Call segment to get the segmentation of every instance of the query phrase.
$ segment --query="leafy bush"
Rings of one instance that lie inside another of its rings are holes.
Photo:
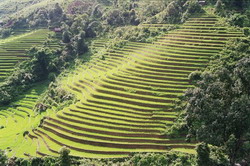
[[[184,154],[176,152],[170,152],[165,154],[157,153],[143,153],[135,154],[131,159],[131,163],[132,165],[141,166],[161,165],[176,166],[178,165],[181,166],[181,165],[190,166],[194,165],[195,161],[192,155]]]
[[[232,16],[230,16],[228,20],[231,25],[236,26],[243,27],[250,26],[250,21],[248,17],[246,16],[248,15],[243,15],[239,13],[237,13],[233,14]]]
[[[8,159],[4,151],[0,150],[0,165],[4,165],[2,166],[7,165],[7,161]]]
[[[168,23],[173,24],[178,23],[180,22],[181,14],[181,7],[174,1],[170,3],[167,7],[161,14],[161,20],[162,18],[161,22],[164,23]]]
[[[54,105],[56,108],[55,112],[56,111],[63,110],[61,109],[72,104],[76,102],[76,99],[74,95],[62,88],[59,84],[52,82],[51,82],[48,88],[44,94],[39,98],[38,103],[36,106],[36,112],[43,112],[50,108],[52,108]]]
[[[11,34],[11,29],[5,28],[1,30],[0,33],[1,38],[6,38],[10,36]]]
[[[69,156],[70,152],[70,150],[68,148],[64,147],[62,147],[59,152],[60,154],[59,161],[59,165],[62,166],[70,166],[71,165],[71,161]]]
[[[250,36],[250,28],[246,27],[243,29],[243,31],[245,36]]]
[[[210,155],[210,150],[207,144],[203,143],[199,144],[196,148],[197,152],[197,162],[198,166],[211,166],[210,157],[209,159]]]
[[[142,27],[144,28],[138,27],[129,27],[131,26],[116,28],[115,32],[108,37],[110,38],[116,38],[120,40],[125,40],[137,42],[152,42],[155,40],[160,36],[167,33],[169,31],[177,28],[179,27],[172,25],[174,26],[169,26],[156,28]]]

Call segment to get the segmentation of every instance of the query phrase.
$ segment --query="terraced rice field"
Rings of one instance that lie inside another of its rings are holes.
[[[6,39],[0,40],[0,82],[8,75],[14,70],[15,65],[19,62],[29,58],[26,54],[26,50],[36,45],[42,45],[45,41],[47,38],[49,33],[53,33],[48,30],[44,29],[40,29],[42,30],[37,30],[29,32],[8,38]],[[58,45],[57,43],[53,43],[52,42],[51,47],[57,47]]]
[[[105,60],[97,57],[87,64],[82,66],[65,81],[65,87],[78,96],[79,102],[69,107],[46,119],[42,127],[35,130],[29,136],[34,140],[40,140],[48,147],[37,152],[40,155],[56,155],[61,146],[68,146],[71,150],[71,154],[76,156],[104,158],[107,157],[123,157],[128,155],[132,152],[162,152],[170,150],[174,150],[188,152],[193,152],[194,143],[186,143],[182,137],[174,139],[162,134],[166,127],[173,124],[177,114],[169,109],[173,103],[187,88],[191,86],[187,77],[189,73],[206,66],[210,56],[219,52],[223,47],[228,39],[242,36],[241,32],[228,32],[227,27],[218,27],[214,26],[217,19],[211,16],[206,16],[199,18],[192,18],[179,29],[172,32],[160,38],[157,42],[150,44],[130,42],[122,49],[116,49],[111,51],[105,55]],[[105,41],[96,42],[99,47],[103,46]]]
[[[42,85],[38,85],[27,92],[27,95],[21,96],[19,100],[5,107],[0,107],[0,149],[7,149],[8,154],[10,157],[15,156],[23,157],[29,154],[36,154],[36,149],[39,147],[36,140],[27,139],[27,136],[24,136],[24,133],[31,130],[39,125],[40,121],[44,114],[37,114],[32,110],[35,106],[40,94],[45,90],[47,84],[42,82]],[[27,154],[23,153],[24,148]]]
[[[58,155],[58,151],[63,146],[68,146],[71,150],[71,155],[85,157],[104,158],[123,157],[127,156],[132,152],[165,152],[171,150],[181,151],[190,153],[194,153],[195,142],[187,143],[182,136],[174,139],[162,134],[166,128],[173,124],[177,114],[171,110],[171,106],[178,96],[183,94],[186,89],[191,86],[187,77],[193,71],[205,67],[211,56],[219,52],[223,47],[228,39],[242,36],[241,32],[229,32],[227,27],[220,27],[214,26],[217,20],[215,16],[205,16],[197,18],[193,18],[186,22],[181,28],[171,32],[162,37],[156,42],[151,44],[130,42],[122,49],[117,48],[109,52],[103,57],[94,56],[92,60],[79,68],[63,80],[63,87],[77,95],[78,102],[45,119],[43,125],[30,132],[27,141],[32,142],[33,150],[23,150],[22,154],[28,154],[41,156],[48,155]],[[105,40],[96,41],[96,46],[101,47],[105,45]]]

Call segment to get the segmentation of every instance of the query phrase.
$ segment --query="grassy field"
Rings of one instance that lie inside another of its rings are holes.
[[[116,48],[105,53],[105,56],[94,55],[90,61],[80,66],[73,72],[67,75],[62,81],[63,88],[77,95],[78,102],[69,106],[54,114],[50,111],[46,112],[47,115],[42,126],[38,127],[39,121],[43,115],[33,116],[32,108],[40,92],[34,94],[34,90],[29,92],[33,97],[26,96],[18,102],[18,107],[8,108],[13,111],[3,109],[0,113],[1,124],[4,128],[0,130],[0,148],[9,150],[9,155],[24,156],[43,156],[47,155],[58,156],[59,149],[63,146],[69,147],[71,151],[71,155],[83,157],[98,158],[113,158],[126,157],[132,152],[164,152],[172,150],[190,153],[195,153],[194,147],[196,142],[187,143],[183,137],[176,138],[172,138],[167,135],[163,135],[163,132],[174,123],[177,113],[170,110],[173,103],[187,88],[191,87],[188,76],[191,72],[205,67],[211,56],[217,54],[223,47],[230,38],[242,37],[242,33],[229,31],[226,27],[222,27],[216,26],[217,18],[209,15],[205,15],[197,18],[192,18],[179,28],[159,38],[156,42],[149,44],[150,43],[128,42],[124,48]],[[94,46],[100,48],[105,46],[106,40],[102,39],[95,42]],[[162,25],[142,25],[145,26],[156,27]],[[15,49],[15,45],[9,45],[10,49]],[[22,136],[25,131],[30,133],[26,136]],[[18,40],[13,38],[9,42]],[[10,139],[6,140],[7,135]],[[9,133],[9,130],[14,131]]]

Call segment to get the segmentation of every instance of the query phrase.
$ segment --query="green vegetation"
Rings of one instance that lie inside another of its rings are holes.
[[[218,55],[214,57],[204,72],[194,72],[190,75],[190,79],[195,86],[195,88],[188,90],[185,95],[187,104],[182,106],[186,111],[184,116],[185,120],[182,127],[186,127],[190,136],[195,137],[200,141],[220,147],[222,147],[222,152],[228,155],[231,164],[243,161],[249,162],[249,137],[248,139],[249,131],[249,114],[248,105],[249,101],[248,86],[248,77],[249,69],[248,61],[249,55],[248,55],[250,43],[249,38],[245,38],[241,39],[236,39],[227,44],[226,48]]]
[[[56,155],[61,146],[68,146],[71,150],[71,154],[75,156],[104,158],[111,157],[123,157],[128,155],[131,151],[136,152],[150,151],[153,152],[162,152],[171,149],[179,151],[188,151],[187,149],[196,147],[194,143],[188,143],[182,138],[170,138],[162,135],[165,129],[165,124],[171,125],[176,117],[177,113],[170,111],[171,105],[186,88],[190,86],[187,77],[190,72],[202,68],[209,58],[209,56],[214,55],[220,51],[221,45],[227,41],[214,37],[211,41],[209,36],[203,36],[199,31],[199,38],[208,38],[196,44],[193,39],[189,38],[189,33],[184,34],[189,25],[194,23],[187,22],[183,28],[180,28],[162,37],[154,44],[128,42],[121,48],[114,48],[110,50],[102,55],[99,54],[93,55],[91,60],[87,63],[81,66],[62,80],[62,86],[75,94],[78,102],[67,107],[60,111],[55,115],[51,116],[43,121],[43,128],[38,128],[29,134],[36,140],[43,139],[50,149],[40,149],[39,154],[51,154]],[[203,17],[190,19],[190,21],[196,20],[196,27],[205,27],[198,22],[207,18],[212,18],[216,21],[216,17],[208,16],[204,15]],[[240,33],[230,32],[224,33],[224,38],[230,38],[232,33],[235,37],[241,35]],[[185,36],[177,38],[171,37],[180,33]],[[210,31],[216,34],[217,27],[214,26]],[[176,47],[177,52],[173,54],[167,51],[175,50]],[[186,44],[180,49],[178,43]],[[207,54],[205,55],[199,54],[201,51]],[[166,74],[156,73],[159,71],[163,72]],[[190,52],[188,56],[184,54],[188,52]]]
[[[29,58],[25,53],[26,50],[33,46],[38,45],[42,45],[46,40],[48,36],[49,32],[50,31],[43,29],[45,30],[37,30],[13,37],[6,39],[4,39],[0,40],[0,50],[1,52],[0,57],[1,61],[0,66],[0,80],[1,80],[7,77],[11,71],[13,71],[15,64]],[[49,45],[52,48],[59,46],[55,43],[51,42]]]
[[[0,164],[7,165],[107,165],[195,165],[203,166],[232,165],[249,161],[249,119],[248,102],[249,98],[248,59],[250,39],[246,37],[250,32],[248,25],[248,1],[209,0],[203,9],[203,3],[196,0],[161,0],[152,2],[147,0],[103,0],[91,1],[87,0],[51,1],[14,1],[15,11],[8,1],[0,0],[1,8],[7,8],[0,12],[0,79],[0,150]]]
[[[23,153],[21,153],[23,147],[26,147],[27,151],[27,154],[36,152],[36,143],[27,139],[29,132],[30,131],[38,126],[43,115],[41,114],[36,114],[33,110],[36,106],[36,102],[39,97],[45,90],[48,84],[45,82],[41,82],[33,88],[27,92],[27,95],[20,96],[17,101],[4,106],[0,108],[0,120],[1,118],[0,125],[4,127],[0,131],[0,136],[1,134],[0,141],[1,142],[0,149],[6,149],[8,153],[8,156],[18,156],[23,157],[26,155]]]

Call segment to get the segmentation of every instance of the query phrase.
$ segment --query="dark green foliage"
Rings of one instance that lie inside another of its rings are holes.
[[[247,4],[248,6],[250,2],[248,1],[250,0],[223,0],[223,3],[225,3],[226,7],[234,9],[242,9],[246,7],[247,7]]]
[[[232,164],[243,159],[250,160],[249,156],[247,154],[249,149],[247,145],[249,145],[250,121],[250,114],[249,110],[250,104],[250,55],[249,57],[250,49],[250,38],[245,39],[239,39],[231,42],[223,52],[213,60],[211,64],[205,72],[193,73],[190,77],[196,87],[187,91],[186,95],[188,104],[186,106],[187,115],[186,118],[189,130],[189,134],[195,135],[198,140],[214,145],[221,146],[225,146],[227,150],[226,152],[229,156],[231,163]]]
[[[58,83],[51,82],[47,90],[41,97],[36,106],[36,112],[43,112],[50,108],[54,106],[56,107],[56,110],[54,111],[58,111],[67,106],[76,102],[75,99],[74,95],[68,92],[57,84]]]
[[[135,154],[131,159],[131,163],[132,165],[141,166],[148,166],[155,165],[164,166],[162,165],[173,166],[180,165],[180,166],[184,165],[187,166],[191,166],[195,164],[194,159],[192,155],[178,153],[176,152],[170,152],[166,154],[148,153]]]
[[[15,27],[19,27],[23,25],[23,24],[29,24],[33,27],[46,27],[48,24],[49,20],[48,11],[45,9],[40,9],[35,12],[34,13],[31,17],[32,18],[29,23],[26,20],[26,22],[18,20],[16,23],[17,24],[19,25],[15,25]]]
[[[185,135],[188,131],[187,123],[186,122],[184,118],[186,117],[185,108],[186,104],[183,100],[183,99],[182,95],[176,102],[175,100],[174,106],[173,104],[172,110],[176,110],[174,111],[178,112],[178,117],[175,122],[171,127],[167,129],[165,134],[174,138],[177,138],[181,136],[179,135]],[[186,136],[186,141],[189,142],[191,141],[189,135]]]
[[[61,20],[62,22],[63,16],[63,11],[61,7],[58,3],[56,3],[53,9],[49,11],[48,12],[49,22],[50,26],[55,26],[60,25]]]
[[[241,27],[250,26],[250,22],[249,18],[250,16],[249,9],[250,1],[248,0],[217,0],[215,6],[215,13],[219,15],[227,18],[229,23],[233,26],[237,26]]]
[[[224,10],[224,5],[222,1],[223,0],[217,0],[216,4],[215,5],[215,13],[223,15],[225,8]]]
[[[163,12],[162,15],[162,22],[170,23],[171,24],[178,23],[181,16],[181,7],[174,1],[172,2],[171,2]]]
[[[103,14],[101,10],[100,11],[100,7],[101,9],[100,4],[98,4],[94,6],[91,14],[91,17],[99,18],[102,17]]]
[[[62,147],[60,151],[60,157],[44,157],[40,158],[36,157],[32,157],[28,159],[15,158],[15,157],[11,158],[7,158],[1,150],[0,155],[0,165],[3,166],[7,165],[24,166],[71,166],[69,165],[76,166],[80,165],[85,166],[92,166],[94,165],[99,166],[116,165],[120,165],[143,166],[191,166],[196,165],[195,157],[194,155],[176,152],[160,153],[136,153],[126,158],[108,159],[96,159],[84,158],[80,159],[69,156],[70,152],[66,147]],[[220,165],[223,166],[225,165]]]
[[[130,156],[126,158],[110,159],[82,159],[82,165],[87,166],[94,166],[92,165],[101,166],[114,165],[135,166],[192,166],[196,164],[195,157],[194,155],[176,152],[169,152],[165,153],[135,153]]]
[[[23,137],[24,137],[29,134],[29,131],[25,131],[24,133],[23,131]]]
[[[45,157],[41,158],[37,157],[32,157],[28,159],[17,158],[13,157],[13,158],[8,159],[8,164],[6,166],[8,165],[9,166],[61,166],[57,163],[60,162],[57,158],[51,157]],[[2,165],[4,166],[6,165]]]
[[[249,26],[250,26],[250,21],[247,15],[242,14],[238,13],[236,13],[232,15],[231,16],[228,20],[231,25],[236,26],[242,27]]]
[[[183,13],[181,18],[181,22],[185,22],[191,15],[199,13],[203,13],[204,12],[201,6],[198,2],[199,1],[190,0],[186,2],[183,6]]]
[[[210,150],[207,144],[203,143],[202,143],[196,146],[198,147],[196,149],[197,153],[197,162],[198,166],[211,166],[210,160],[209,156],[210,158]]]
[[[76,36],[75,37],[74,41],[75,39],[74,45],[76,52],[78,55],[81,55],[87,52],[88,50],[88,48],[86,44],[85,43],[85,32],[81,31],[83,32],[78,33],[80,34]]]
[[[11,34],[11,29],[2,29],[0,32],[0,37],[2,38],[6,38],[10,36]]]
[[[250,36],[250,28],[245,27],[243,30],[245,36]]]
[[[62,41],[65,43],[69,43],[71,41],[71,37],[69,36],[71,36],[69,32],[70,31],[64,31],[62,37]]]
[[[71,164],[70,158],[69,153],[70,155],[70,150],[68,148],[64,147],[62,147],[59,153],[60,153],[59,161],[59,165],[62,166],[70,166]]]
[[[197,153],[197,157],[196,155],[197,160],[196,161],[198,166],[229,166],[230,164],[228,157],[225,153],[225,148],[218,147],[209,145],[205,143],[201,143],[196,146]]]
[[[8,159],[4,151],[0,150],[0,165],[3,166],[7,164],[7,161]]]
[[[43,80],[47,79],[50,72],[52,72],[59,73],[67,62],[57,57],[61,56],[60,55],[60,50],[59,52],[55,51],[51,51],[49,48],[43,47],[40,48],[36,47],[31,48],[28,53],[32,58],[19,64],[13,73],[6,80],[0,87],[0,104],[7,104],[17,96],[29,88],[33,84]]]
[[[179,27],[172,25],[174,26],[170,26],[155,28],[150,28],[146,27],[142,28],[138,27],[124,27],[116,28],[116,31],[113,33],[108,35],[110,35],[109,38],[116,38],[120,40],[122,39],[123,40],[142,42],[152,42],[157,39],[160,35],[166,34],[169,31],[177,28]]]
[[[143,12],[143,14],[147,17],[151,17],[156,15],[157,14],[161,12],[161,8],[158,6],[157,6],[153,3],[152,3],[146,7]]]
[[[106,19],[108,24],[112,26],[117,25],[121,26],[124,25],[124,20],[122,16],[122,14],[120,10],[117,9],[112,11],[107,15],[107,19]]]
[[[159,23],[176,24],[181,23],[186,21],[191,15],[204,12],[200,5],[199,5],[198,1],[192,0],[177,0],[169,3],[166,8],[157,15],[158,16],[153,16],[152,18],[148,19],[150,23]]]
[[[206,1],[209,5],[212,4],[210,5],[215,5],[218,0],[208,0]]]

